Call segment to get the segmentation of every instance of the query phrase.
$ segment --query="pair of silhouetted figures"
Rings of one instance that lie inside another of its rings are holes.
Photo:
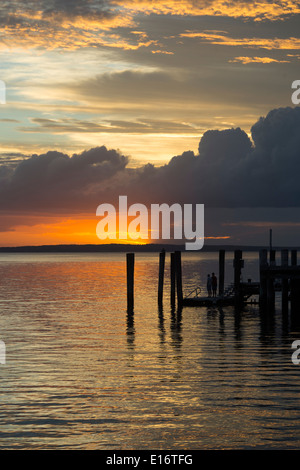
[[[211,297],[211,296],[216,297],[217,293],[217,278],[214,272],[212,275],[208,274],[207,279],[207,288],[208,296]]]

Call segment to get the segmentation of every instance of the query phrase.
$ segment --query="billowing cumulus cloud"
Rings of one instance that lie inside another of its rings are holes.
[[[300,207],[300,187],[299,183],[300,169],[300,107],[288,108],[273,109],[266,117],[259,119],[251,128],[252,142],[244,131],[238,128],[219,131],[207,131],[203,136],[199,145],[199,155],[188,152],[171,160],[169,164],[157,171],[159,180],[163,174],[166,182],[164,198],[171,194],[174,201],[179,198],[181,202],[202,202],[212,207]]]
[[[94,185],[102,185],[104,181],[108,179],[126,166],[128,158],[113,150],[108,150],[103,146],[69,156],[60,152],[52,151],[39,155],[34,155],[13,166],[7,165],[0,166],[0,206],[2,210],[49,211],[56,211],[61,212],[81,210],[83,200],[85,209],[90,198],[90,194]]]
[[[206,131],[200,141],[198,154],[188,151],[174,157],[165,165],[158,167],[148,164],[135,169],[128,166],[128,159],[119,152],[102,146],[71,156],[55,151],[40,155],[34,155],[10,167],[4,164],[0,168],[1,189],[0,198],[2,210],[57,211],[61,213],[80,212],[94,213],[98,204],[105,202],[117,203],[119,195],[128,195],[129,201],[147,204],[156,203],[203,203],[208,207],[300,207],[300,187],[299,183],[300,167],[300,107],[291,108],[276,108],[257,121],[251,128],[252,140],[241,128]]]

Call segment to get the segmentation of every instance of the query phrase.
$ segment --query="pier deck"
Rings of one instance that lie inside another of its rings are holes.
[[[233,305],[237,302],[237,298],[233,284],[231,284],[225,290],[223,295],[219,295],[215,297],[209,296],[203,296],[199,295],[199,290],[196,289],[186,297],[183,298],[183,305],[188,306],[200,306],[223,305]],[[248,302],[250,298],[254,295],[259,295],[260,289],[260,282],[249,282],[247,283],[240,283],[239,287],[240,291],[240,298],[243,303],[256,303],[254,300]],[[195,295],[192,294],[195,292]]]

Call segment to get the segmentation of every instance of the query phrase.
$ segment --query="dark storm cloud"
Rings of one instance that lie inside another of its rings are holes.
[[[108,12],[111,2],[108,0],[53,0],[29,1],[25,2],[22,0],[12,0],[10,1],[2,1],[0,8],[1,17],[3,18],[6,14],[15,13],[15,17],[18,17],[18,13],[22,18],[22,14],[26,13],[26,17],[35,12],[41,12],[44,17],[54,14],[64,13],[65,15],[72,16],[85,16],[91,14],[95,15],[98,13]]]
[[[154,189],[153,193],[163,201],[202,203],[212,207],[300,207],[300,107],[295,108],[280,108],[272,110],[265,118],[261,118],[251,129],[253,144],[244,131],[238,128],[219,131],[214,130],[205,132],[199,144],[199,156],[190,151],[173,158],[166,166],[154,170],[149,182],[149,168],[145,175],[139,175],[139,184],[141,189],[143,178]]]
[[[50,151],[45,154],[31,156],[14,167],[6,165],[0,166],[0,209],[44,210],[54,210],[77,209],[81,207],[81,201],[89,200],[89,191],[94,184],[101,185],[104,180],[108,179],[117,172],[124,169],[127,163],[127,158],[114,150],[108,150],[103,146],[85,151],[79,154],[75,154],[71,157],[60,152]]]
[[[254,205],[272,205],[280,207],[290,206],[291,207],[299,207],[300,201],[300,107],[273,109],[265,118],[261,118],[251,129],[253,139],[255,146],[253,153],[247,156],[243,170],[245,179],[247,184],[243,193],[243,196],[246,201],[246,191],[251,189],[250,181],[252,178],[252,200]],[[249,177],[246,181],[245,175],[248,173]]]
[[[94,212],[98,204],[105,202],[117,203],[119,195],[128,195],[130,202],[153,203],[203,203],[209,207],[300,207],[300,107],[288,108],[273,109],[267,116],[258,120],[252,127],[252,141],[242,129],[212,130],[205,132],[199,143],[199,154],[189,151],[171,159],[168,164],[158,167],[148,164],[136,169],[127,167],[128,159],[115,150],[108,150],[104,147],[98,147],[70,157],[59,152],[52,151],[42,155],[34,155],[21,162],[14,167],[0,166],[0,179],[1,183],[0,198],[2,210],[23,209],[67,212],[76,210]]]

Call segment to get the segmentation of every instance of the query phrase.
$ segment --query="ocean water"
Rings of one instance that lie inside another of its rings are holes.
[[[128,315],[126,308],[126,254],[0,254],[0,339],[6,344],[6,364],[0,364],[0,449],[70,449],[127,450],[160,449],[164,450],[197,449],[295,449],[300,447],[300,366],[292,363],[292,342],[300,338],[299,327],[282,315],[279,296],[274,315],[267,315],[256,306],[247,305],[241,312],[232,308],[185,307],[180,311],[170,308],[169,291],[169,253],[166,257],[165,287],[163,309],[157,306],[158,254],[136,254],[135,271],[135,306],[133,315]],[[204,292],[207,273],[218,272],[218,253],[183,253],[182,261],[184,294],[188,294],[194,287],[201,286]],[[258,280],[258,254],[245,252],[244,279]],[[232,281],[232,254],[228,253],[226,261],[226,284]]]

